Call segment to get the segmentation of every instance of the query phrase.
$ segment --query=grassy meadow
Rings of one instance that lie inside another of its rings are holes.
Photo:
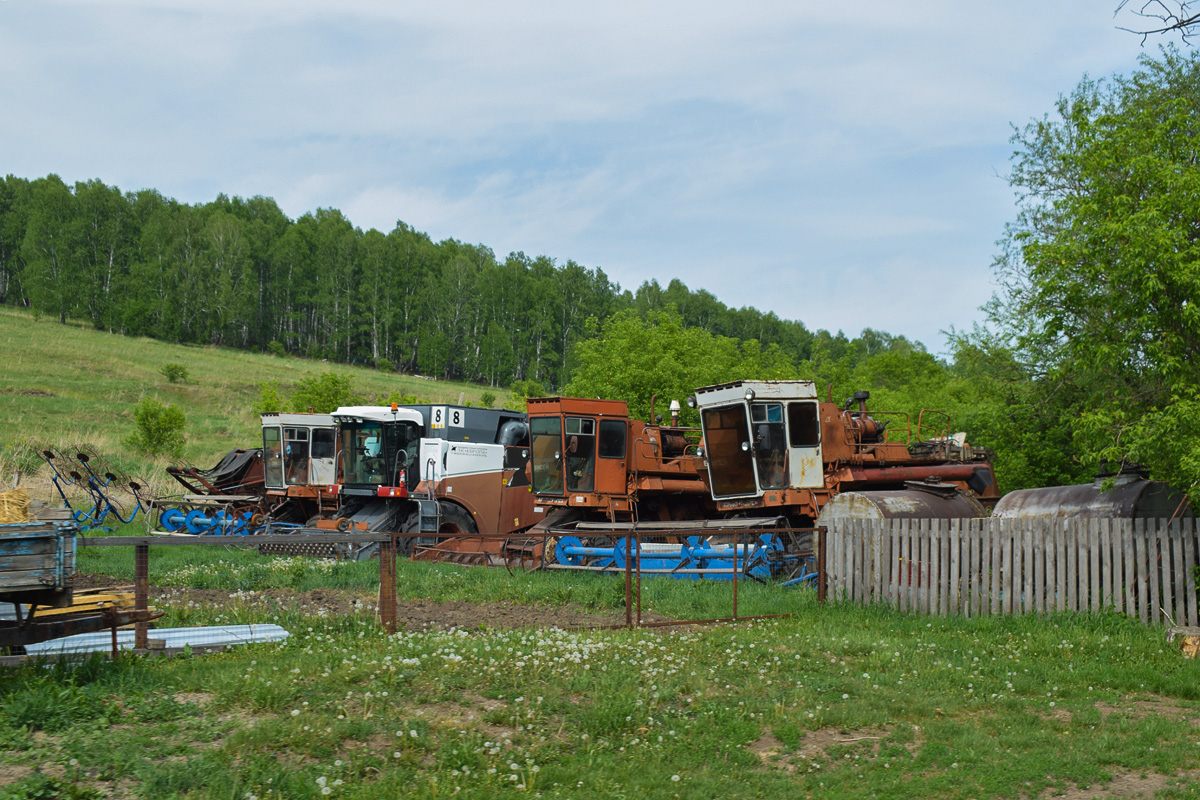
[[[624,630],[503,629],[489,624],[487,610],[500,603],[608,611],[621,608],[620,581],[609,576],[532,573],[403,562],[398,585],[404,602],[478,604],[478,623],[453,629],[412,629],[388,636],[374,620],[375,565],[274,558],[212,548],[152,548],[152,580],[167,611],[163,626],[261,622],[280,624],[292,634],[285,643],[240,646],[219,654],[0,668],[0,797],[292,798],[465,797],[794,797],[899,798],[1200,797],[1200,666],[1164,642],[1163,634],[1116,615],[967,620],[930,618],[844,604],[818,605],[809,590],[752,584],[741,586],[742,613],[792,613],[791,617],[730,625]],[[689,618],[729,613],[729,585],[648,579],[644,606],[657,614]],[[330,586],[367,600],[350,614],[313,614],[280,593]],[[81,570],[129,578],[131,553],[106,548],[81,550]],[[188,586],[232,589],[226,603],[183,601]]]
[[[86,443],[119,468],[147,479],[156,487],[168,492],[175,483],[163,471],[169,460],[148,460],[122,445],[134,430],[133,409],[146,394],[180,406],[187,417],[185,460],[209,468],[227,451],[261,442],[260,423],[252,408],[260,396],[259,384],[275,380],[284,392],[300,378],[332,370],[351,376],[356,392],[374,398],[396,391],[434,402],[479,402],[485,390],[498,396],[497,405],[508,399],[506,391],[473,385],[437,381],[371,369],[213,347],[186,346],[101,332],[80,324],[62,324],[12,309],[0,309],[0,436],[0,487],[12,487],[16,443],[31,440],[58,448]],[[49,499],[50,488],[45,469],[39,478],[22,481],[41,499]],[[186,382],[171,383],[161,372],[165,364],[181,364],[189,371]]]

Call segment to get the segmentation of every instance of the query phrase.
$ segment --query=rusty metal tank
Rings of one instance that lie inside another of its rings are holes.
[[[991,516],[999,518],[1030,518],[1053,519],[1092,518],[1129,519],[1144,518],[1191,518],[1194,514],[1183,493],[1166,483],[1148,480],[1137,472],[1122,472],[1115,475],[1100,475],[1093,483],[1058,487],[1048,487],[1013,491],[1001,497]],[[1111,491],[1104,491],[1103,482],[1113,479],[1114,485]]]
[[[984,507],[971,493],[959,490],[955,485],[933,481],[908,481],[904,490],[847,491],[838,494],[824,506],[817,521],[817,525],[825,525],[835,520],[860,519],[975,518],[987,516]]]

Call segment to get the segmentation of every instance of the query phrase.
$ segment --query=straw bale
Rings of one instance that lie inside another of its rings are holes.
[[[31,521],[30,510],[30,497],[24,489],[15,489],[0,493],[0,524],[25,523]]]

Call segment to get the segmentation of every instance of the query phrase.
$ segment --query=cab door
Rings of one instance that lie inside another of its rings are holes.
[[[335,428],[312,428],[311,433],[311,449],[310,466],[308,484],[317,486],[334,484],[336,480],[335,443]]]
[[[610,419],[600,418],[598,425],[597,458],[596,469],[595,492],[607,495],[624,496],[627,491],[627,453],[628,425],[626,419]]]
[[[821,446],[818,403],[814,401],[797,401],[787,403],[790,486],[798,488],[815,488],[824,486],[824,473]]]

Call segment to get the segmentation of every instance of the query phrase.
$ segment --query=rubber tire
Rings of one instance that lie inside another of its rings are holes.
[[[440,502],[441,520],[439,527],[439,534],[475,535],[479,532],[474,520],[468,512],[460,506],[443,501]]]

